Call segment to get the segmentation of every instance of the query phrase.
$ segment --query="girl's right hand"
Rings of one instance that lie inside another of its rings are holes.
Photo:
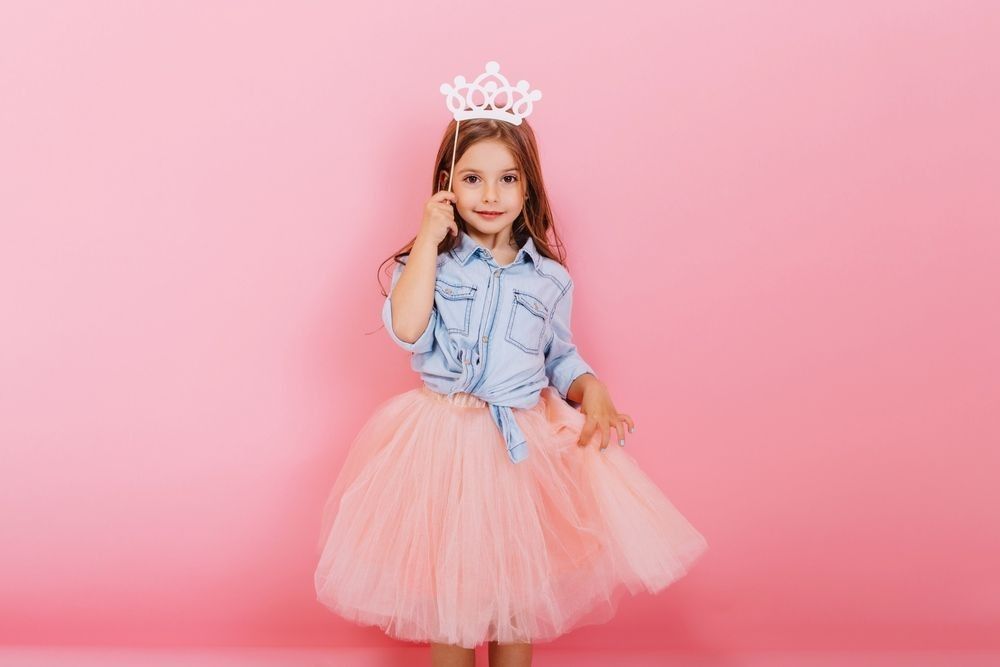
[[[458,200],[453,191],[441,190],[436,193],[426,202],[421,227],[417,235],[435,246],[439,245],[449,233],[457,236],[459,231],[455,221],[453,204]]]

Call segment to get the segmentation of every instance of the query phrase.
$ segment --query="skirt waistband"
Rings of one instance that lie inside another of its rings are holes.
[[[464,407],[485,407],[489,404],[478,396],[465,392],[457,392],[450,395],[440,393],[430,389],[427,385],[422,385],[420,391],[429,396],[445,402]]]

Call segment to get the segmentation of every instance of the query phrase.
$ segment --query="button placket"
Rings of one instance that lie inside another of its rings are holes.
[[[487,317],[487,331],[492,331],[496,317],[496,311],[499,304],[499,278],[503,268],[497,268],[496,264],[492,262],[492,255],[487,251],[483,251],[487,259],[487,264],[491,265],[492,276],[488,292],[487,307],[490,311]],[[488,351],[489,334],[485,334],[481,336],[482,350],[477,354],[476,367],[480,366],[486,358]],[[484,366],[478,378],[472,381],[467,391],[472,392],[482,383],[485,370]]]

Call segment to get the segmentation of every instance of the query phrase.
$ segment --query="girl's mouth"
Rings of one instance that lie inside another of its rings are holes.
[[[490,212],[476,211],[477,214],[483,217],[490,218],[495,218],[502,214],[502,212]]]

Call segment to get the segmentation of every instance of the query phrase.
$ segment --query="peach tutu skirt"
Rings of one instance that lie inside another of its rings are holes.
[[[544,388],[535,407],[512,409],[531,450],[524,462],[512,463],[485,401],[467,393],[446,396],[423,386],[394,396],[380,404],[356,436],[323,509],[315,583],[317,599],[334,612],[357,624],[376,626],[391,637],[406,641],[447,643],[472,648],[490,640],[502,643],[548,641],[577,627],[609,621],[624,593],[658,592],[682,576],[707,547],[707,541],[685,519],[612,434],[608,449],[600,453],[598,435],[585,448],[575,444],[586,417],[560,397],[552,386]]]

